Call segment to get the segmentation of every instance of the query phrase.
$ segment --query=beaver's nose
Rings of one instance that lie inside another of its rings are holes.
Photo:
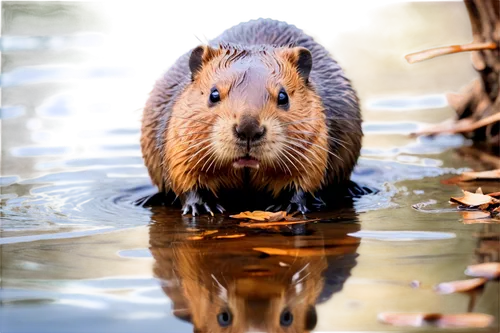
[[[257,141],[265,135],[266,131],[265,127],[259,125],[258,120],[253,117],[243,117],[240,121],[240,125],[235,125],[234,130],[234,135],[240,140],[249,142],[253,141]]]

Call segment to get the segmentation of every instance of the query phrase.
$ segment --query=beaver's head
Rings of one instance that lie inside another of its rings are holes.
[[[193,174],[198,181],[208,180],[206,186],[214,190],[221,185],[235,185],[238,173],[244,168],[251,168],[255,183],[276,193],[288,185],[311,192],[321,187],[328,160],[328,132],[321,100],[316,93],[309,77],[312,67],[312,55],[307,49],[300,47],[278,47],[262,46],[247,48],[222,44],[219,48],[200,46],[193,50],[189,59],[192,81],[174,106],[167,138],[171,151],[171,168],[173,172],[173,184],[177,173],[184,183],[187,173]],[[221,179],[220,174],[228,174],[235,179]],[[209,177],[217,173],[218,183]]]

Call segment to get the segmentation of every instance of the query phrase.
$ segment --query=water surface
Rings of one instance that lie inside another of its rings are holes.
[[[239,10],[225,20],[213,20],[219,7],[208,3],[164,4],[36,3],[2,2],[2,81],[1,134],[2,150],[0,188],[1,218],[1,332],[191,332],[194,326],[218,329],[217,316],[229,308],[238,325],[273,331],[287,307],[292,313],[298,331],[315,326],[315,331],[378,331],[401,330],[377,322],[377,313],[389,311],[459,313],[471,311],[494,315],[497,327],[499,309],[498,282],[491,281],[481,293],[438,295],[431,290],[435,283],[466,278],[462,271],[470,264],[496,258],[479,255],[480,235],[500,232],[497,224],[467,224],[448,204],[449,197],[460,193],[460,188],[440,182],[470,168],[477,170],[492,168],[463,150],[471,144],[459,136],[411,139],[407,134],[425,124],[438,122],[454,114],[446,105],[443,92],[456,91],[476,76],[465,53],[410,66],[405,63],[402,55],[427,47],[470,41],[466,10],[461,3],[410,3],[357,6],[340,2],[310,18],[292,4],[257,3],[244,12]],[[352,80],[362,101],[365,133],[362,155],[352,179],[380,190],[377,194],[366,195],[348,207],[310,216],[321,219],[318,223],[266,230],[256,230],[238,226],[239,222],[222,216],[182,217],[177,209],[166,207],[145,208],[134,205],[135,200],[155,192],[142,161],[139,145],[141,108],[155,79],[181,54],[233,24],[261,16],[290,21],[310,33],[331,50]],[[200,241],[191,238],[207,230],[215,232]],[[493,191],[499,184],[483,183],[484,192]],[[281,253],[269,256],[262,248],[281,249]],[[420,289],[410,286],[415,279],[421,282]],[[411,206],[423,202],[422,211]],[[245,234],[240,238],[215,238]]]

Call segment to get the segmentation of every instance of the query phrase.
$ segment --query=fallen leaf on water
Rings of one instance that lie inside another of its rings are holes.
[[[310,249],[302,249],[296,248],[286,249],[272,248],[260,247],[256,247],[258,248],[253,248],[253,250],[271,255],[294,256],[300,257],[301,256],[310,256],[312,252],[316,255],[324,255],[324,249],[322,248],[318,249],[320,250]]]
[[[494,320],[493,316],[485,314],[477,313],[449,314],[425,313],[380,313],[378,316],[378,320],[386,324],[397,326],[408,326],[419,327],[428,324],[440,327],[453,327],[476,328],[481,328],[490,326]]]
[[[186,238],[189,240],[199,240],[204,239],[205,236],[213,234],[218,232],[218,230],[208,230],[206,231],[205,231],[200,234],[194,236],[190,236]]]
[[[463,205],[470,206],[479,206],[489,204],[497,203],[499,201],[498,200],[490,196],[478,193],[474,193],[466,191],[461,191],[465,194],[464,195],[463,197],[453,197],[449,200]]]
[[[213,238],[220,239],[231,239],[245,237],[245,234],[235,234],[231,235],[226,235],[216,236]]]
[[[231,218],[242,219],[249,219],[259,221],[278,221],[285,220],[287,216],[287,212],[285,211],[272,212],[264,211],[255,211],[251,212],[249,211],[245,211],[235,215],[230,215]]]
[[[266,228],[274,226],[284,226],[296,224],[300,224],[314,222],[320,220],[318,219],[312,219],[308,220],[287,221],[273,222],[263,222],[259,223],[245,222],[240,222],[239,226],[243,227],[258,228]]]
[[[484,263],[473,265],[468,266],[464,273],[467,275],[477,277],[482,277],[490,279],[500,277],[500,263],[496,262],[492,262],[488,263]]]
[[[235,215],[230,215],[231,218],[242,219],[246,219],[267,222],[290,221],[297,221],[301,219],[293,216],[299,212],[295,212],[289,215],[286,211],[271,212],[265,211],[245,211]]]
[[[480,277],[481,278],[476,278],[464,280],[454,281],[441,283],[435,286],[434,285],[434,289],[437,293],[442,294],[448,294],[456,292],[460,292],[469,291],[478,288],[486,283],[487,279]]]
[[[286,256],[297,257],[310,257],[330,255],[339,255],[344,254],[351,248],[342,246],[330,248],[280,248],[275,248],[257,247],[252,250],[264,253],[270,255]]]
[[[466,172],[462,173],[461,178],[462,181],[481,180],[500,180],[500,169],[497,169],[493,170],[477,172]]]
[[[461,214],[463,219],[463,223],[466,224],[487,223],[493,223],[496,221],[492,219],[492,215],[490,212],[486,211],[460,211]]]
[[[481,211],[461,211],[461,216],[462,214],[463,219],[468,220],[486,219],[491,217],[491,215],[489,212]]]

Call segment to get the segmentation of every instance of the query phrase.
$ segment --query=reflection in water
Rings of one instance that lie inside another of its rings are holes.
[[[435,108],[446,107],[447,105],[447,101],[444,95],[422,95],[424,96],[413,97],[407,96],[403,98],[390,98],[380,99],[374,100],[367,102],[367,107],[373,110],[390,110],[394,111],[399,110],[418,110]]]
[[[82,65],[80,66],[74,66],[74,69],[70,67],[33,67],[17,68],[7,72],[4,72],[0,78],[0,88],[5,89],[30,84],[53,81],[80,80],[98,80],[135,79],[135,69],[124,66],[96,66]]]
[[[192,322],[195,332],[218,332],[230,327],[232,332],[260,331],[271,332],[280,332],[287,328],[295,333],[313,330],[317,322],[316,304],[326,301],[335,293],[341,290],[352,269],[356,264],[356,251],[360,240],[346,235],[360,230],[354,215],[344,217],[349,223],[338,223],[334,229],[326,223],[308,224],[302,227],[302,236],[288,237],[290,227],[261,231],[245,228],[234,228],[234,222],[219,218],[198,220],[196,225],[198,230],[208,230],[217,228],[217,232],[209,235],[202,240],[189,240],[193,233],[188,227],[190,218],[186,218],[181,222],[158,210],[152,218],[156,221],[150,228],[150,250],[155,260],[154,275],[162,281],[162,289],[173,302],[173,312],[177,317]],[[246,233],[244,238],[219,240],[214,236]],[[285,254],[273,255],[271,249],[278,249]],[[266,253],[255,248],[267,248]]]
[[[73,36],[64,36],[60,35],[48,36],[3,36],[0,40],[0,52],[4,53],[9,52],[34,51],[38,52],[41,51],[61,51],[65,49],[78,48],[76,47],[94,48],[101,47],[104,43],[104,36],[100,34],[80,34]]]

